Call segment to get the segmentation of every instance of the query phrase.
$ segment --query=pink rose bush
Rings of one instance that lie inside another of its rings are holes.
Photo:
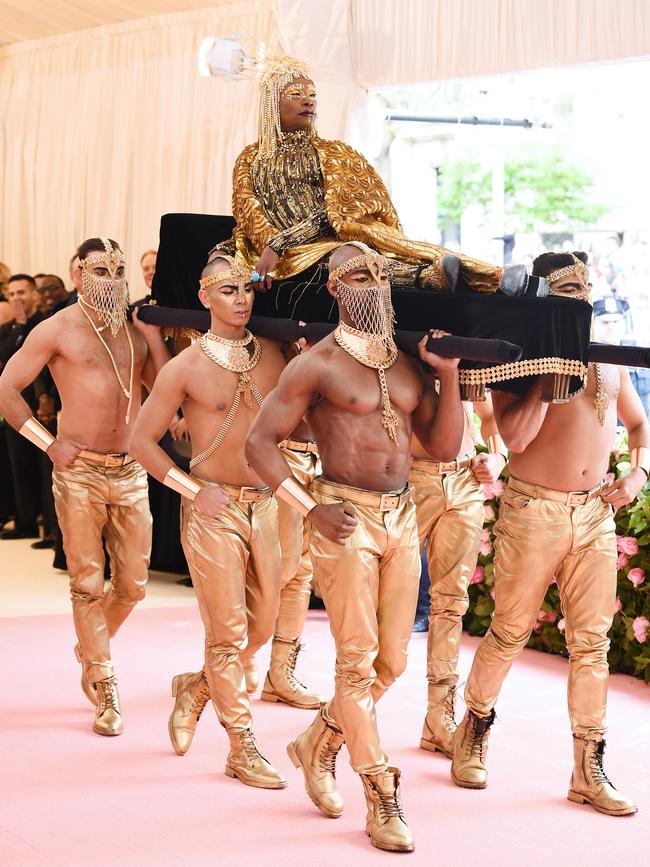
[[[635,588],[640,586],[645,580],[645,573],[640,567],[636,567],[629,570],[627,574],[628,580],[632,583]]]
[[[637,642],[641,644],[645,643],[648,637],[647,633],[650,622],[645,616],[634,618],[632,625],[633,634]]]
[[[634,537],[617,535],[616,538],[617,547],[618,551],[630,557],[638,553],[639,549],[638,542]]]

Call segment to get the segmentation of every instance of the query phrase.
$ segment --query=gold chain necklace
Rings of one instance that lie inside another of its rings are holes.
[[[221,427],[209,447],[190,461],[190,469],[208,459],[219,447],[230,429],[238,408],[242,393],[247,407],[253,408],[253,396],[258,405],[262,404],[263,397],[248,372],[257,365],[261,356],[261,343],[247,330],[244,338],[231,340],[217,335],[210,331],[203,335],[200,340],[201,348],[208,358],[220,367],[239,374],[239,379],[231,406]],[[249,353],[247,346],[253,342],[253,352]]]
[[[128,399],[127,408],[125,416],[125,423],[129,425],[132,404],[134,367],[134,348],[129,330],[125,320],[123,320],[130,351],[130,364],[129,389],[126,388],[119,372],[113,353],[100,333],[101,329],[96,326],[90,315],[85,308],[86,304],[80,294],[78,299],[80,308],[103,345],[110,359],[119,385],[124,395]]]
[[[602,427],[605,424],[606,412],[609,406],[609,398],[603,382],[601,371],[598,363],[594,363],[594,368],[596,388],[596,392],[594,400],[594,405],[596,409],[599,423]]]
[[[334,337],[338,345],[352,357],[365,366],[377,369],[383,408],[381,422],[391,440],[398,443],[397,435],[399,418],[392,406],[385,376],[385,369],[391,367],[398,358],[398,350],[393,340],[379,334],[375,335],[360,331],[340,322],[334,332]]]

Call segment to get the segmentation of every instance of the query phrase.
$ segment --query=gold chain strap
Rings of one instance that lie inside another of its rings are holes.
[[[602,376],[599,364],[594,362],[594,368],[596,387],[596,392],[594,400],[594,405],[596,409],[599,423],[602,427],[605,422],[606,412],[609,406],[609,398],[606,389],[604,388]]]
[[[124,396],[128,398],[127,408],[125,418],[125,423],[129,425],[131,411],[133,390],[134,362],[134,348],[128,327],[126,321],[124,324],[130,351],[130,366],[129,389],[126,388],[121,377],[114,357],[109,347],[89,314],[85,309],[85,303],[80,294],[79,299],[80,308],[103,345],[110,358],[117,379]]]

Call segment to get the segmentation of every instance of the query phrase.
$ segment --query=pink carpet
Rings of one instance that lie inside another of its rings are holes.
[[[21,867],[105,867],[179,867],[213,865],[359,865],[398,857],[372,849],[363,833],[364,808],[360,784],[349,768],[345,750],[340,760],[339,781],[347,812],[337,821],[320,816],[304,793],[301,774],[293,768],[283,748],[309,722],[313,713],[254,700],[255,728],[263,751],[287,776],[290,787],[281,791],[254,790],[222,774],[228,744],[211,708],[204,713],[191,752],[181,758],[172,753],[167,734],[171,675],[200,666],[203,629],[193,609],[136,610],[114,643],[114,658],[119,676],[125,724],[125,735],[110,740],[91,733],[92,710],[79,688],[70,617],[60,615],[0,620],[0,656],[2,663],[2,806],[0,810],[0,864]],[[450,783],[447,759],[417,749],[425,703],[424,638],[413,638],[409,669],[379,706],[380,727],[391,761],[403,770],[405,810],[417,844],[409,864],[474,865],[634,865],[647,863],[650,834],[650,690],[640,682],[617,674],[611,680],[607,769],[617,785],[637,798],[641,812],[633,817],[613,819],[565,801],[571,762],[571,741],[565,710],[565,660],[526,650],[505,685],[490,745],[490,787],[485,791],[463,791]],[[332,689],[333,645],[324,615],[310,615],[299,670],[304,680],[327,695]],[[477,640],[465,639],[460,670],[466,674]],[[269,654],[265,649],[259,656],[262,672]]]

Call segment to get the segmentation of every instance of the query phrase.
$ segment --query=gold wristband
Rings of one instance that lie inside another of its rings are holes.
[[[630,455],[630,461],[632,468],[639,468],[645,471],[647,478],[650,474],[650,449],[643,447],[638,447],[631,450]]]
[[[54,443],[56,438],[42,425],[34,417],[30,417],[20,428],[19,433],[39,448],[46,452],[49,447]]]
[[[313,508],[319,504],[315,501],[311,496],[305,487],[292,476],[285,479],[278,487],[276,491],[276,496],[283,500],[306,517]]]
[[[177,467],[171,467],[163,480],[163,484],[192,501],[195,499],[202,487],[196,480],[192,478]]]
[[[497,435],[490,435],[487,439],[487,446],[489,454],[499,454],[508,462],[508,450],[503,440],[500,435],[496,434]]]

